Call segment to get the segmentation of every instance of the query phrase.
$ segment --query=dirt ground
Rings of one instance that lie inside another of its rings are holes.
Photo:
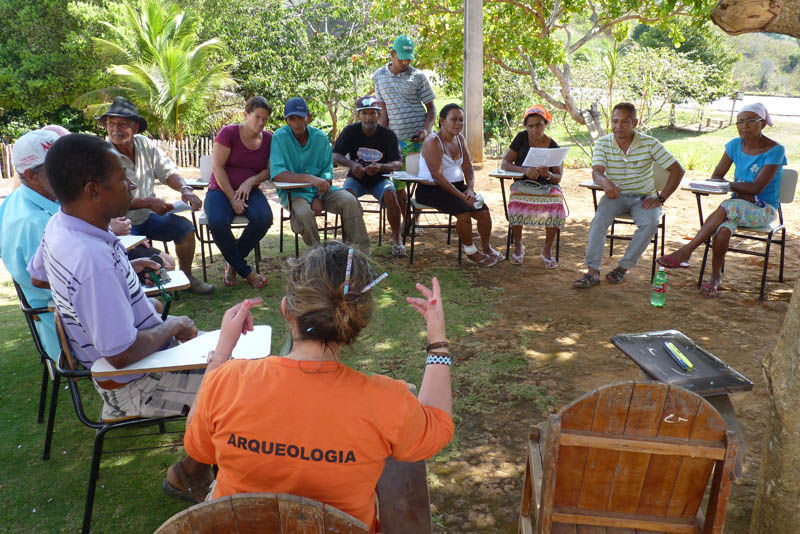
[[[588,169],[567,169],[562,185],[569,207],[569,217],[561,237],[560,268],[552,270],[545,269],[538,254],[544,233],[526,230],[522,239],[528,250],[524,265],[514,266],[505,261],[490,270],[464,264],[479,287],[501,287],[503,291],[497,321],[488,328],[478,329],[472,338],[480,341],[456,349],[462,359],[474,357],[479,350],[493,347],[525,355],[529,362],[527,374],[518,377],[520,386],[538,386],[550,397],[548,410],[553,411],[604,383],[643,377],[637,366],[610,343],[609,338],[615,334],[677,328],[754,382],[754,390],[730,397],[744,432],[747,452],[743,460],[743,477],[734,485],[727,513],[726,534],[747,534],[761,455],[763,422],[768,404],[760,362],[776,345],[798,269],[796,229],[800,228],[800,214],[792,207],[784,213],[789,230],[784,283],[778,283],[778,251],[774,249],[768,272],[767,298],[760,303],[758,291],[763,261],[750,256],[730,255],[719,297],[711,300],[701,297],[696,286],[703,251],[695,252],[688,270],[670,270],[666,306],[660,309],[650,306],[650,274],[651,248],[620,285],[602,284],[586,290],[572,289],[571,282],[581,276],[589,224],[594,213],[590,192],[577,185],[591,177]],[[516,533],[527,427],[544,419],[545,413],[516,406],[481,415],[464,415],[460,424],[461,443],[453,461],[432,463],[429,468],[438,482],[430,487],[437,533]],[[684,237],[695,234],[699,225],[695,196],[680,190],[667,203],[667,252],[685,242]],[[499,181],[487,176],[498,164],[491,159],[476,169],[476,189],[483,194],[493,214],[493,246],[505,249],[506,226]],[[443,255],[443,234],[428,231],[419,241],[417,268],[456,264],[455,247],[447,247]],[[625,246],[624,241],[612,258],[604,257],[603,273],[614,267]],[[722,196],[704,200],[706,215],[718,205]],[[683,183],[707,177],[702,173],[688,171]],[[0,198],[10,192],[10,181],[2,180]],[[159,187],[159,194],[171,199],[178,195]],[[197,170],[185,169],[185,177],[198,177]],[[376,229],[373,215],[367,217],[373,235]],[[268,191],[274,208],[277,201],[274,191]]]

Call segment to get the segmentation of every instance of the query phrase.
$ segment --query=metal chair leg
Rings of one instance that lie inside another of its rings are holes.
[[[560,249],[560,239],[561,229],[559,228],[557,229],[556,244],[556,251],[555,258],[557,262],[559,261]]]
[[[97,480],[99,475],[99,469],[103,446],[104,438],[107,427],[98,429],[94,444],[93,451],[92,461],[90,469],[90,476],[87,493],[87,497],[84,514],[82,530],[82,534],[89,534],[92,515]]]
[[[772,239],[772,235],[769,235],[766,244],[766,248],[765,253],[761,284],[760,293],[760,300],[764,300],[766,279],[767,275],[768,265]]]
[[[45,438],[45,444],[43,454],[43,460],[48,460],[50,456],[51,447],[55,416],[57,405],[58,392],[60,387],[60,375],[56,373],[53,379],[49,412]]]
[[[46,401],[47,394],[48,376],[47,362],[44,360],[44,356],[41,356],[42,372],[42,377],[40,397],[39,407],[38,408],[37,423],[41,424],[44,420],[44,412]]]

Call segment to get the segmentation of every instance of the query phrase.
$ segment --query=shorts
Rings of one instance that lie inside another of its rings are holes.
[[[414,153],[420,153],[422,149],[422,143],[409,141],[399,141],[399,145],[402,163],[402,169],[405,170],[405,163],[407,155]],[[396,191],[400,191],[406,189],[406,181],[392,179],[393,184]]]
[[[376,200],[380,201],[381,206],[386,207],[382,196],[387,192],[396,192],[395,187],[389,178],[385,178],[377,182],[371,186],[356,178],[352,177],[347,177],[342,187],[343,189],[353,191],[357,199],[369,192]]]
[[[151,213],[147,220],[141,224],[132,226],[131,230],[131,234],[136,235],[143,235],[150,240],[180,242],[185,236],[194,231],[194,227],[192,223],[185,218],[175,214],[159,215],[155,213]]]
[[[720,206],[725,210],[728,219],[720,225],[714,234],[718,233],[721,228],[728,228],[732,236],[738,227],[756,227],[768,225],[777,217],[777,209],[768,204],[763,207],[743,199],[734,198],[730,198],[723,201]]]
[[[476,209],[470,206],[460,198],[453,195],[445,191],[437,185],[427,185],[419,184],[416,190],[415,199],[420,203],[429,206],[447,214],[454,215],[458,215],[465,212],[471,212],[485,210],[489,208],[484,204],[480,209]],[[462,193],[467,189],[466,183],[462,181],[451,184]]]
[[[194,370],[176,371],[148,374],[117,389],[108,390],[94,384],[103,401],[102,419],[108,420],[131,416],[156,417],[187,414],[200,387],[205,369]]]

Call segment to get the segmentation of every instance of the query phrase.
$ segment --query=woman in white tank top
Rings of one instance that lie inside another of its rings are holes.
[[[420,182],[414,197],[419,203],[432,207],[457,218],[456,230],[463,245],[468,260],[482,266],[491,266],[504,259],[503,255],[492,248],[490,243],[492,224],[490,212],[484,204],[476,198],[474,187],[474,173],[468,150],[460,133],[464,124],[464,116],[462,108],[455,104],[449,104],[443,107],[439,115],[439,131],[427,137],[423,145],[420,161],[419,175],[436,183],[428,185]],[[472,218],[476,221],[482,247],[481,251],[473,244],[472,227]]]

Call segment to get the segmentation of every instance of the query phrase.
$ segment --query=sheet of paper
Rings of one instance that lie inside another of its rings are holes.
[[[189,210],[191,210],[191,206],[182,200],[177,201],[172,203],[173,209],[168,213],[177,213]]]
[[[708,191],[713,192],[719,192],[726,193],[730,191],[730,182],[724,181],[708,180],[700,181],[690,182],[690,187],[694,188]]]
[[[556,148],[552,149],[538,148],[530,148],[522,165],[524,167],[555,167],[560,166],[563,162],[569,149],[567,148]]]
[[[207,354],[216,347],[220,332],[216,330],[204,334],[171,348],[156,352],[123,369],[116,369],[104,358],[95,362],[92,367],[92,374],[96,376],[108,376],[197,368],[204,368],[207,364]],[[269,356],[271,348],[271,327],[267,325],[257,325],[252,332],[240,337],[232,353],[233,358],[250,359],[256,359]]]

